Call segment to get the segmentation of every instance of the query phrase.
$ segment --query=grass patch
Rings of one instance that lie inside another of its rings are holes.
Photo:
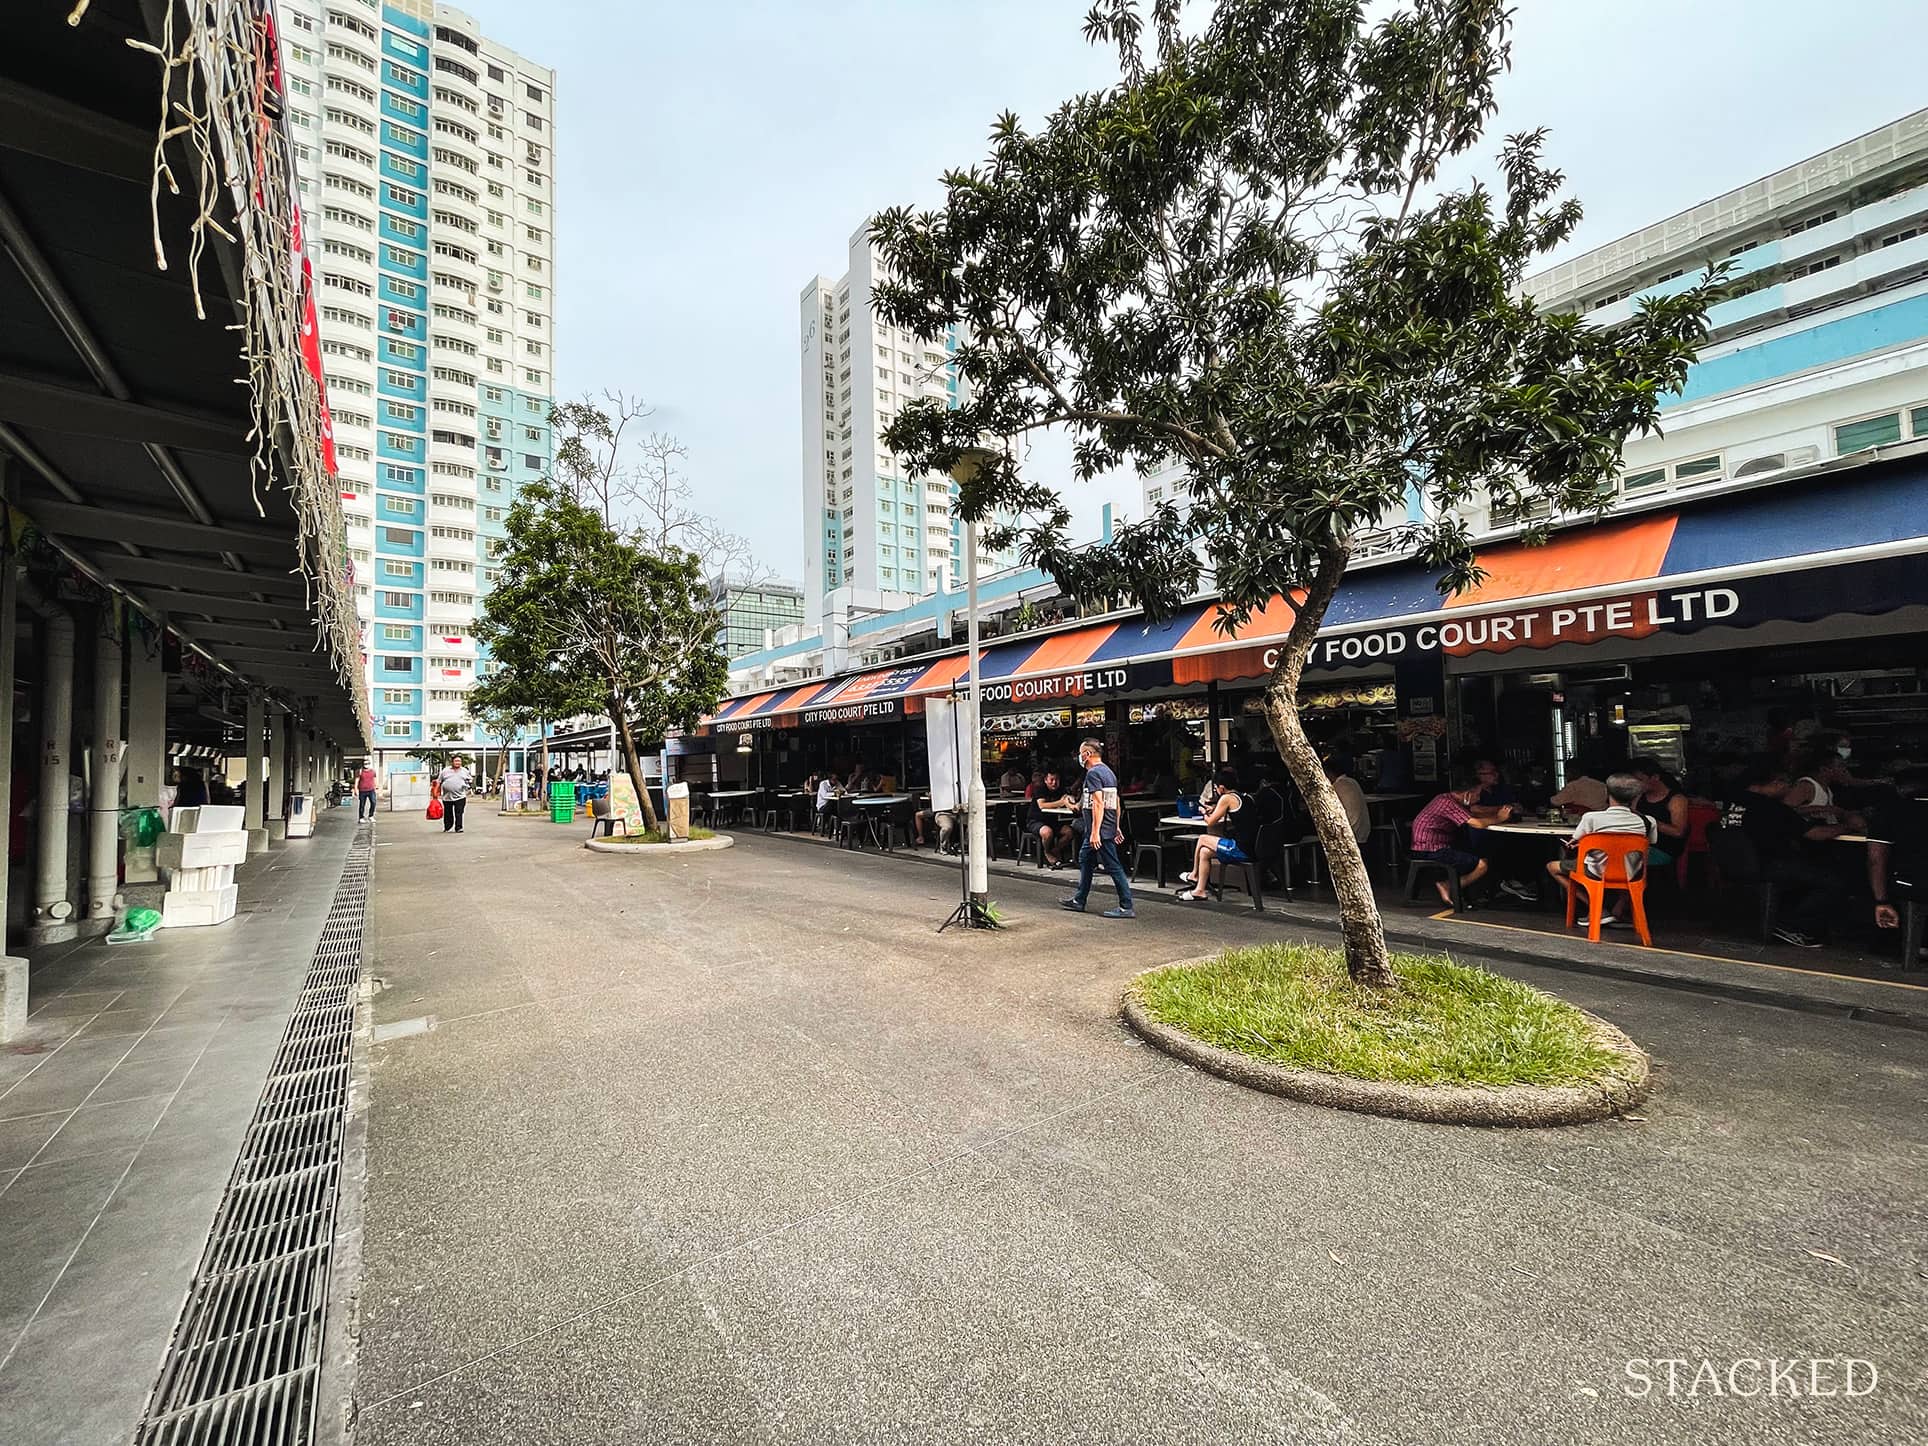
[[[671,842],[664,830],[657,829],[627,834],[620,833],[600,838],[596,841],[606,843],[640,845],[651,844],[663,844]],[[694,826],[688,833],[688,841],[701,841],[715,838],[714,831]]]
[[[1334,948],[1279,943],[1226,951],[1208,964],[1165,968],[1139,977],[1134,986],[1148,1014],[1209,1044],[1279,1065],[1384,1082],[1423,1085],[1569,1085],[1602,1082],[1620,1073],[1617,1057],[1595,1041],[1581,1012],[1540,990],[1485,970],[1437,957],[1394,955],[1397,986],[1385,991],[1355,987],[1347,977],[1341,952]]]

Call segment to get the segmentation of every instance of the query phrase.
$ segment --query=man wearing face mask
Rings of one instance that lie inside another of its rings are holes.
[[[1844,821],[1858,829],[1864,821],[1858,812],[1851,811],[1870,801],[1870,793],[1887,790],[1886,780],[1857,778],[1849,768],[1853,753],[1851,737],[1844,733],[1818,733],[1795,769],[1795,779],[1783,801],[1806,816],[1828,821]]]

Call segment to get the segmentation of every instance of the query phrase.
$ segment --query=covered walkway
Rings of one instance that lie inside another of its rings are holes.
[[[128,1441],[147,1399],[320,933],[357,829],[351,810],[325,812],[313,839],[280,843],[238,868],[242,910],[231,923],[214,929],[164,930],[146,944],[113,946],[92,938],[33,951],[33,1009],[25,1035],[0,1048],[0,1303],[0,1414],[9,1446],[87,1446]]]

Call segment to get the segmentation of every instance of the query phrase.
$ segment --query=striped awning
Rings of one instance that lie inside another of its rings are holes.
[[[1480,552],[1481,582],[1461,594],[1442,597],[1434,573],[1412,562],[1368,567],[1349,575],[1327,612],[1309,667],[1345,667],[1396,652],[1470,653],[1556,645],[1858,612],[1875,614],[1928,599],[1928,460],[1908,457],[1790,484],[1730,494],[1699,504],[1576,526],[1533,548],[1510,540]],[[987,703],[1021,705],[1166,686],[1267,676],[1295,616],[1293,600],[1280,595],[1231,633],[1216,601],[1193,602],[1165,620],[1119,619],[988,645],[979,658]],[[922,697],[948,692],[969,667],[964,651],[828,681],[806,701],[779,704],[808,723],[894,716],[916,711]],[[724,704],[715,722],[768,708],[778,695],[765,693]]]

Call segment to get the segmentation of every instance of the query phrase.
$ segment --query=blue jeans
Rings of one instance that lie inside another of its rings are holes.
[[[1134,909],[1129,880],[1120,860],[1115,841],[1107,839],[1096,850],[1087,842],[1079,851],[1079,882],[1073,898],[1078,907],[1084,907],[1091,889],[1095,867],[1101,864],[1115,886],[1119,900],[1118,907],[1128,912]]]
[[[376,791],[362,790],[358,792],[358,819],[374,816],[377,810],[377,795]]]

